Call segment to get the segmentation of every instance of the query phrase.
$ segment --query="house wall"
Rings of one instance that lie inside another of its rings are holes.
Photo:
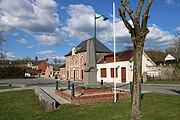
[[[42,61],[39,65],[35,66],[32,66],[32,70],[33,69],[37,70],[41,72],[45,72],[46,71],[47,63],[44,61]]]
[[[66,69],[65,67],[66,71],[66,79],[71,80],[83,80],[85,77],[85,73],[84,71],[86,63],[86,52],[83,52],[79,53],[76,54],[74,52],[72,55],[68,56],[66,56]],[[98,52],[97,55],[99,54]]]
[[[116,63],[115,67],[118,68],[118,75],[116,79],[115,77],[115,79],[111,77],[111,73],[110,69],[113,68],[114,68],[114,64],[113,62],[109,63],[107,63],[97,64],[97,70],[98,68],[97,75],[97,81],[101,82],[99,81],[103,80],[105,82],[113,82],[114,80],[119,83],[122,83],[121,76],[121,68],[124,68],[125,66],[126,70],[126,83],[130,83],[128,82],[132,81],[132,74],[133,72],[131,67],[132,65],[133,64],[128,61],[122,61],[120,62],[116,62]],[[106,68],[106,75],[108,76],[104,77],[101,77],[101,68]]]
[[[48,64],[44,61],[42,61],[38,66],[38,70],[42,70],[42,72],[45,72],[47,65]]]
[[[114,78],[111,77],[111,74],[110,69],[113,68],[114,68],[114,63],[112,62],[108,63],[104,62],[106,63],[97,64],[97,70],[98,68],[97,77],[97,81],[101,82],[100,81],[102,80],[106,82],[113,82]],[[126,69],[126,83],[128,83],[133,80],[133,63],[135,62],[125,61],[117,61],[115,67],[117,68],[118,66],[118,78],[115,78],[116,82],[121,83],[122,83],[122,80],[121,69],[125,67]],[[150,68],[155,66],[155,65],[146,54],[143,53],[142,60],[142,75],[145,71],[146,73]],[[106,68],[106,75],[108,76],[104,77],[101,77],[101,68]]]
[[[82,52],[80,53],[74,54],[70,56],[67,56],[66,59],[66,78],[69,79],[82,80],[84,77],[84,70],[86,58],[86,52]]]
[[[32,66],[32,69],[38,70],[38,66]]]
[[[169,54],[165,57],[165,61],[170,60],[175,60],[175,59],[172,55]]]
[[[27,67],[32,68],[33,64],[30,62],[28,62]]]
[[[45,78],[53,78],[53,67],[51,66],[47,66],[45,73]]]
[[[64,67],[65,68],[60,68],[60,78],[61,80],[65,80],[66,78],[66,68]]]
[[[154,62],[144,53],[143,52],[142,59],[142,73],[149,71],[149,69],[152,69],[150,68],[156,66]]]

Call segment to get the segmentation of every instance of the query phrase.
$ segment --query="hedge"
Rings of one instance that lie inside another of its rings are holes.
[[[0,79],[13,78],[24,78],[25,73],[25,69],[24,69],[20,67],[10,66],[6,66],[8,67],[0,67]]]

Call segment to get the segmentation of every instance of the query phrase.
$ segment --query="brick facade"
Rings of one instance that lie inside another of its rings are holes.
[[[32,69],[35,69],[41,72],[45,72],[47,65],[46,61],[42,60],[44,61],[40,61],[39,63],[32,66]]]
[[[80,53],[74,54],[66,57],[66,78],[68,79],[83,80],[84,78],[85,73],[84,72],[86,57],[86,52],[82,52]]]

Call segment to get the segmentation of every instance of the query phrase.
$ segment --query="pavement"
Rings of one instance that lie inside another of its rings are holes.
[[[41,87],[41,89],[42,89],[52,97],[60,104],[70,104],[70,102],[66,100],[59,96],[60,95],[55,94],[55,87]]]

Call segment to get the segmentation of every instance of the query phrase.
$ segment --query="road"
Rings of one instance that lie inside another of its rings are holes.
[[[4,80],[0,80],[0,85],[11,84],[18,84],[23,85],[27,87],[37,86],[42,87],[54,87],[56,86],[56,82],[57,80],[53,79],[37,78],[29,78],[27,79],[11,79],[7,80],[9,79]],[[63,80],[58,80],[61,85],[62,87],[66,87],[67,85],[67,81]],[[74,86],[79,85],[83,84],[83,82],[81,81],[73,81],[70,83],[74,83],[76,85]]]
[[[28,87],[36,86],[43,87],[55,87],[56,85],[56,80],[52,79],[36,78],[33,78],[29,79],[19,79],[13,80],[15,79],[7,80],[0,80],[0,85],[9,84],[19,84],[24,85]],[[166,85],[150,84],[142,84],[142,89],[143,91],[147,91],[159,93],[169,94],[173,94],[180,95],[180,85]],[[67,81],[58,81],[61,83],[61,87],[67,87]],[[74,81],[72,82],[76,85],[81,85],[84,83],[81,81]],[[124,87],[121,88],[128,89],[129,89],[129,85],[128,85]],[[111,85],[113,85],[112,83]]]
[[[175,85],[177,86],[171,85],[166,85],[168,84],[164,85],[165,84],[161,85],[157,84],[152,85],[154,84],[147,85],[149,84],[146,84],[142,85],[142,90],[153,92],[160,93],[169,94],[173,94],[180,95],[180,85]]]

